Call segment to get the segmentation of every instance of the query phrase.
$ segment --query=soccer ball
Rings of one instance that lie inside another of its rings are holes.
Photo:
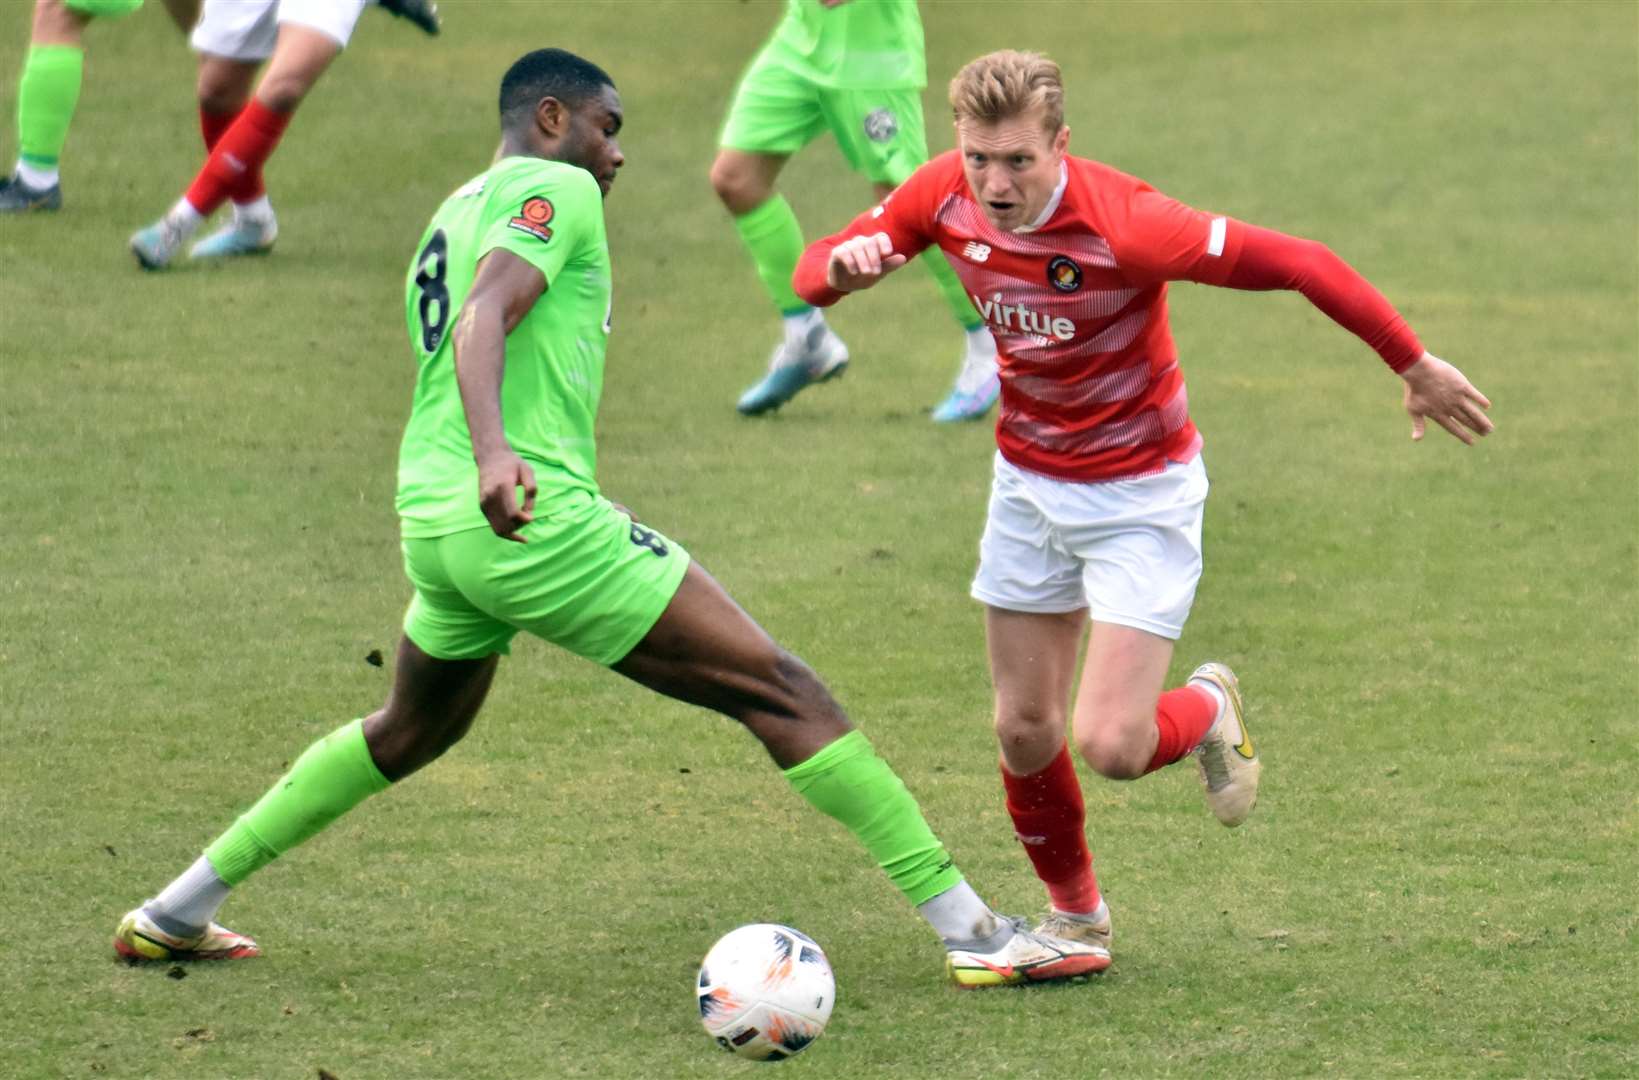
[[[778,924],[752,924],[739,927],[720,938],[704,958],[697,981],[698,1004],[704,1029],[726,1050],[751,1059],[777,1061],[801,1051],[824,1031],[835,1001],[835,980],[828,960],[817,943],[797,930]]]

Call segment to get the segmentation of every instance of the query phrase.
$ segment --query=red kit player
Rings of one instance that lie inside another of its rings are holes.
[[[1096,883],[1085,838],[1083,799],[1065,738],[1067,719],[1082,759],[1106,778],[1134,779],[1195,754],[1211,811],[1226,825],[1240,825],[1254,806],[1261,767],[1244,719],[1236,676],[1222,663],[1203,663],[1183,686],[1163,692],[1163,682],[1200,576],[1202,515],[1208,484],[1167,317],[1167,281],[1184,280],[1244,290],[1293,289],[1374,349],[1402,380],[1414,440],[1431,420],[1465,443],[1492,431],[1488,401],[1457,369],[1425,351],[1404,320],[1373,286],[1325,246],[1191,208],[1112,168],[1069,155],[1059,68],[1044,56],[1004,50],[972,61],[950,84],[959,148],[922,166],[884,202],[805,251],[793,279],[798,295],[818,307],[869,286],[930,246],[943,250],[998,343],[1002,392],[992,493],[972,595],[984,604],[1003,780],[1015,829],[1051,898],[1044,931],[1109,948],[1110,916]],[[1082,634],[1092,623],[1072,716],[1067,716]]]

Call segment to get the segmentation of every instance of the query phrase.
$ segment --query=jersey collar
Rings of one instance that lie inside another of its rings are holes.
[[[1031,233],[1043,227],[1059,207],[1066,189],[1068,176],[1067,169],[1067,163],[1061,160],[1060,167],[1060,176],[1050,199],[1036,219],[1027,225],[1012,230],[1017,233]]]

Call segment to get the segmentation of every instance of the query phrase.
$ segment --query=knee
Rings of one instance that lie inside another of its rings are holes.
[[[257,88],[255,96],[264,107],[276,113],[291,113],[296,109],[310,88],[309,80],[297,74],[271,72],[265,77]]]
[[[38,45],[58,44],[75,45],[80,44],[84,27],[89,21],[89,17],[78,13],[67,7],[63,0],[38,0],[35,7],[31,31],[31,43]]]
[[[435,760],[464,737],[472,726],[474,714],[459,709],[435,715],[399,709],[390,703],[366,719],[364,727],[367,745],[378,768],[388,779],[396,782]]]
[[[244,97],[231,88],[226,88],[201,80],[198,90],[198,103],[201,110],[205,112],[222,115],[238,113],[245,103]]]
[[[1112,725],[1091,725],[1086,733],[1078,732],[1076,739],[1077,751],[1088,766],[1104,777],[1120,780],[1134,779],[1144,774],[1149,762],[1148,752],[1125,734],[1120,728]]]
[[[998,704],[995,719],[995,727],[1003,761],[1015,775],[1030,775],[1046,767],[1057,753],[1063,741],[1065,717],[1062,711],[1036,705]]]
[[[726,155],[719,155],[713,162],[710,172],[710,182],[719,199],[730,212],[738,216],[749,212],[766,201],[772,192],[754,173],[741,162]]]
[[[798,720],[836,726],[847,727],[847,721],[841,708],[816,672],[798,657],[777,647],[767,665],[766,679],[772,691],[771,697],[788,701],[790,711]]]
[[[237,76],[237,72],[218,64],[207,62],[201,66],[197,86],[197,98],[199,106],[205,112],[217,114],[234,114],[244,107],[248,96],[248,83]]]

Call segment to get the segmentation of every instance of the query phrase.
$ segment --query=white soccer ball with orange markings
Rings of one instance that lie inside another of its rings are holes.
[[[736,1054],[758,1060],[777,1061],[800,1052],[823,1032],[835,1002],[835,981],[828,959],[817,943],[799,931],[783,925],[763,923],[742,926],[721,937],[706,955],[696,982],[702,1025],[721,1047]]]

